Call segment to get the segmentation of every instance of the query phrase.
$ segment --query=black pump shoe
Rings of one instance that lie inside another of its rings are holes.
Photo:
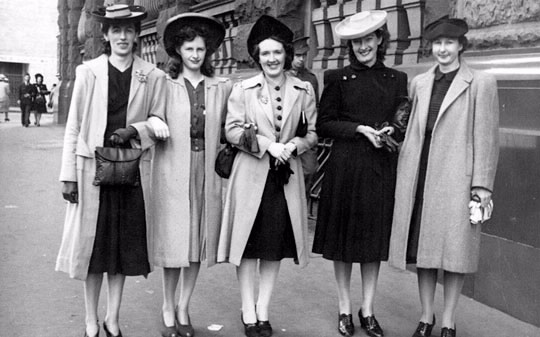
[[[257,323],[245,323],[243,319],[243,315],[241,312],[241,319],[242,323],[244,326],[244,332],[246,337],[259,337],[261,336],[259,332],[260,331],[259,327]]]
[[[456,328],[453,329],[445,327],[441,329],[441,337],[456,337]]]
[[[189,323],[185,325],[180,323],[177,316],[178,308],[175,308],[175,320],[176,330],[177,332],[180,337],[193,337],[195,334],[195,332],[188,315]]]
[[[354,333],[355,328],[353,322],[352,314],[340,314],[338,318],[338,330],[341,335],[348,337],[352,336]]]
[[[103,327],[107,337],[123,337],[121,332],[119,329],[118,335],[113,335],[108,329],[105,322],[103,322]]]
[[[383,331],[375,317],[372,315],[367,317],[363,317],[362,310],[360,309],[358,313],[358,315],[360,320],[361,328],[365,330],[368,335],[372,337],[383,337],[384,335]]]
[[[423,322],[420,321],[415,332],[412,336],[413,337],[427,337],[431,336],[432,330],[436,322],[435,316],[433,314],[433,319],[431,324]]]
[[[269,321],[259,321],[258,320],[257,325],[259,329],[259,335],[262,337],[268,337],[272,336],[273,332],[272,326],[271,325]]]

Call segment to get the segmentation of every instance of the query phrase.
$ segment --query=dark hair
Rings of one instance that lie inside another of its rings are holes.
[[[104,39],[102,43],[103,54],[110,55],[111,53],[111,47],[110,42]],[[101,31],[105,36],[108,32],[110,27],[116,25],[125,25],[123,24],[112,24],[107,22],[103,22],[101,25]],[[133,22],[135,23],[125,24],[128,25],[134,25],[135,30],[137,34],[140,34],[141,30],[141,23],[139,22]],[[136,41],[135,41],[133,45],[132,52],[136,52],[138,45]]]
[[[43,80],[43,75],[40,73],[36,73],[34,76],[37,81],[38,76],[39,77]]]
[[[386,25],[379,29],[374,32],[377,37],[382,39],[381,43],[378,45],[377,50],[376,57],[377,55],[377,60],[381,62],[385,60],[386,53],[389,45],[390,38],[390,34],[386,28]],[[359,62],[356,57],[354,50],[352,46],[352,40],[348,40],[347,43],[349,58],[350,63],[354,64]]]
[[[282,44],[284,48],[285,54],[285,59],[284,70],[290,70],[292,67],[292,61],[294,57],[294,47],[292,42],[287,42],[280,38],[276,36],[271,36],[266,39],[272,39]],[[255,44],[253,48],[253,58],[259,69],[262,69],[259,58],[260,49],[259,46],[260,42]]]
[[[214,74],[214,68],[211,63],[211,58],[214,51],[208,47],[208,39],[209,33],[205,26],[203,25],[195,27],[190,25],[184,25],[174,36],[174,43],[170,48],[176,48],[183,45],[186,42],[192,41],[198,36],[204,40],[207,50],[200,70],[202,74],[208,77],[212,77]],[[172,79],[176,79],[183,70],[183,62],[180,55],[176,51],[168,51],[169,55],[178,55],[175,57],[171,57],[168,63],[167,70]]]

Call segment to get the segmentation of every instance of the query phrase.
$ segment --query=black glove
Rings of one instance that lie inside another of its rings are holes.
[[[126,128],[120,128],[114,131],[110,138],[109,139],[110,143],[114,146],[117,146],[122,145],[126,143],[132,138],[136,137],[138,133],[137,134],[137,130],[132,126],[130,126]]]

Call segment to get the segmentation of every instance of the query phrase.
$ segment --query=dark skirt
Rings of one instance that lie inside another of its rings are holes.
[[[150,271],[150,267],[148,259],[144,202],[142,187],[100,186],[100,200],[96,234],[88,273],[97,273],[120,274],[131,276],[142,275],[146,276]]]
[[[332,152],[327,163],[319,204],[313,248],[313,253],[322,254],[324,258],[335,261],[368,263],[388,260],[388,256],[393,210],[397,158],[395,154],[389,153],[382,149],[374,149],[367,141],[347,142],[334,141]]]
[[[297,261],[297,255],[294,235],[285,197],[284,190],[276,171],[270,169],[266,182],[260,206],[245,249],[242,258],[259,259],[270,261],[279,261],[284,258],[293,258]]]

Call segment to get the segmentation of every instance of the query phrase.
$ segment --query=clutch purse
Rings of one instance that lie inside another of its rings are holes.
[[[305,113],[302,109],[300,116],[295,136],[300,137],[304,137],[307,135],[308,127],[307,119],[306,118]]]
[[[234,160],[238,151],[238,149],[234,147],[228,142],[223,149],[218,152],[215,163],[215,172],[222,178],[228,179],[231,173]]]
[[[143,150],[138,149],[111,147],[96,147],[95,151],[96,169],[95,177],[93,183],[96,186],[140,186],[139,162]]]

